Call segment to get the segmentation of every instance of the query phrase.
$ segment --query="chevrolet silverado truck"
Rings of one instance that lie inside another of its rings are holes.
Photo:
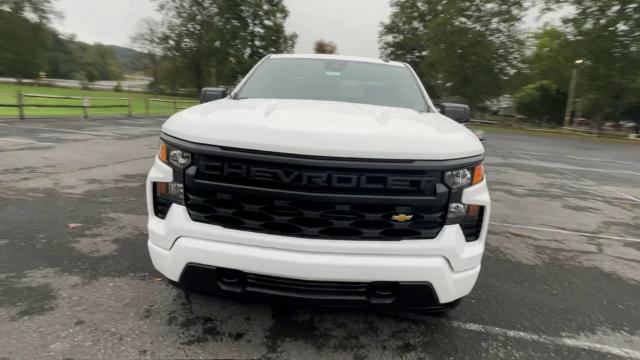
[[[490,200],[483,168],[484,148],[476,136],[458,122],[469,121],[469,108],[463,105],[440,104],[438,112],[412,68],[405,63],[365,58],[330,55],[270,55],[260,61],[228,95],[222,88],[203,92],[204,103],[175,114],[163,124],[160,148],[147,180],[149,251],[154,267],[173,283],[193,291],[261,301],[293,302],[311,305],[435,311],[448,311],[471,291],[479,275],[490,213]]]

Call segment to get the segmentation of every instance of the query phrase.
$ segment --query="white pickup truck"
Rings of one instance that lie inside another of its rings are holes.
[[[413,70],[406,63],[333,55],[271,55],[261,60],[228,96],[224,91],[204,91],[203,98],[210,101],[175,114],[163,125],[160,150],[147,179],[149,250],[154,267],[171,281],[193,291],[271,301],[366,308],[448,311],[472,290],[480,271],[490,213],[490,200],[483,168],[484,148],[476,136],[458,122],[468,121],[468,106],[442,103],[438,113]]]

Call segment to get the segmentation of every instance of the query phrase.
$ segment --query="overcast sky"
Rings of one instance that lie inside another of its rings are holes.
[[[379,56],[377,39],[381,21],[387,21],[390,11],[389,0],[284,0],[291,13],[287,23],[287,30],[298,33],[296,52],[312,52],[312,43],[320,38],[337,42],[339,54],[375,57]],[[56,23],[55,27],[63,33],[75,34],[78,40],[91,43],[97,42],[125,46],[130,45],[130,37],[139,19],[146,17],[159,17],[155,10],[155,3],[151,0],[57,0],[57,7],[64,14],[64,18]],[[533,15],[526,22],[533,25],[539,22]]]

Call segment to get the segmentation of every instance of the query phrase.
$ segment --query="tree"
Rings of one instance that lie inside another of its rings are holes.
[[[59,34],[46,24],[56,13],[52,6],[50,0],[0,0],[0,50],[0,75],[18,78],[37,78],[40,72],[47,72],[50,77],[87,79],[91,81],[100,80],[116,80],[122,76],[122,71],[112,49],[100,44],[90,45],[75,41],[73,37],[66,37]]]
[[[53,7],[52,0],[0,0],[0,10],[8,11],[15,15],[28,18],[32,17],[43,23],[49,23],[52,17],[61,16]]]
[[[18,78],[35,78],[40,71],[44,71],[47,66],[47,55],[50,47],[51,35],[52,34],[44,24],[31,21],[24,17],[11,12],[0,10],[0,50],[0,75]]]
[[[75,73],[81,71],[82,67],[82,54],[77,43],[73,37],[67,37],[54,33],[53,32],[51,46],[48,53],[47,66],[46,71],[49,77],[54,78],[69,79],[73,78]]]
[[[159,10],[165,15],[160,40],[164,53],[172,59],[172,68],[181,70],[192,87],[198,90],[206,85],[217,84],[232,84],[261,58],[270,53],[289,52],[295,46],[296,35],[286,33],[284,24],[289,13],[282,0],[160,0]]]
[[[58,15],[53,8],[51,0],[0,0],[0,48],[0,74],[17,78],[30,77],[35,78],[39,72],[46,69],[47,55],[50,48],[53,32],[47,26],[52,17]]]
[[[112,49],[107,46],[97,43],[93,45],[81,44],[82,56],[82,69],[88,81],[92,82],[100,80],[116,80],[122,78],[122,71],[118,62]]]
[[[235,74],[235,78],[243,75],[261,59],[270,54],[292,52],[295,46],[297,38],[297,33],[287,33],[285,27],[285,22],[289,15],[289,12],[285,5],[283,0],[254,0],[245,2],[250,9],[248,13],[248,17],[250,25],[248,32],[248,54],[244,66],[239,72]]]
[[[569,83],[574,63],[576,59],[576,54],[578,50],[574,48],[574,44],[566,32],[556,27],[546,26],[538,32],[534,33],[535,47],[533,54],[526,61],[529,67],[531,78],[538,80],[549,80],[565,93],[568,92]]]
[[[522,65],[521,51],[524,43],[519,25],[526,8],[524,0],[393,0],[391,19],[382,26],[380,37],[381,52],[387,58],[405,61],[412,65],[433,97],[462,97],[472,106],[482,105],[488,100],[503,94],[510,78]]]
[[[159,81],[159,77],[160,65],[163,54],[162,51],[162,44],[160,40],[161,26],[159,22],[151,18],[145,18],[138,22],[135,33],[131,37],[131,41],[135,49],[143,53],[145,58],[141,59],[146,65],[145,67],[149,69],[153,80],[150,85],[151,91],[156,92]]]
[[[337,52],[337,46],[334,42],[321,39],[314,42],[314,53],[319,54],[336,54]]]
[[[567,104],[558,100],[562,98],[566,99],[566,95],[569,90],[569,84],[576,56],[576,50],[569,34],[561,28],[546,25],[541,29],[532,34],[533,44],[533,52],[523,60],[527,67],[512,77],[512,91],[517,92],[515,96],[517,111],[531,119],[541,120],[546,119],[558,125],[564,120],[560,109]]]
[[[543,80],[523,87],[514,97],[517,112],[522,115],[526,116],[527,118],[552,123],[556,125],[562,125],[564,118],[564,107],[566,103],[566,93],[562,92],[554,83],[548,80]]]
[[[160,40],[164,50],[168,56],[176,59],[177,68],[181,70],[188,81],[197,90],[210,83],[215,45],[217,40],[220,36],[216,31],[214,23],[218,14],[218,0],[164,0],[159,3],[160,13],[164,14],[163,29],[160,35]]]
[[[625,113],[624,109],[638,102],[637,98],[640,74],[640,12],[638,1],[596,0],[547,0],[548,5],[564,5],[572,7],[573,11],[563,19],[564,28],[571,38],[574,59],[584,59],[584,64],[580,70],[580,80],[577,93],[581,101],[583,113],[590,118],[599,127],[608,119],[616,121]]]

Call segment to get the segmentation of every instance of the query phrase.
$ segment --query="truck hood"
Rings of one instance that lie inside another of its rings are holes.
[[[189,108],[174,115],[162,127],[162,131],[171,136],[197,143],[264,151],[308,155],[335,157],[380,159],[443,160],[475,156],[484,153],[483,146],[474,134],[463,126],[438,113],[421,113],[408,109],[338,102],[301,100],[246,99],[242,100],[224,99]]]

